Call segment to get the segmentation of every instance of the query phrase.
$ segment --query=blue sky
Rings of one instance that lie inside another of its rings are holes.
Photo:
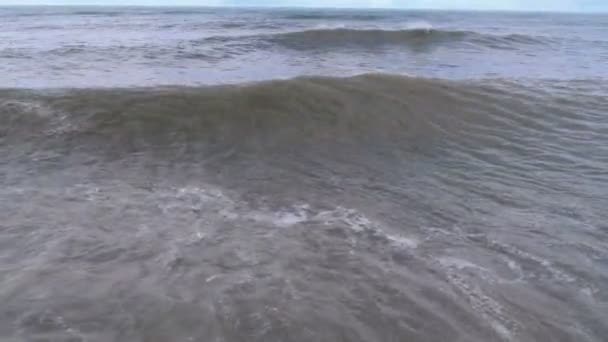
[[[608,11],[608,0],[291,0],[287,1],[283,0],[0,0],[0,5],[28,5],[35,4],[58,5],[176,5],[233,6],[287,6],[333,7],[390,8],[422,8],[445,9],[482,9],[493,10],[497,9],[514,10],[585,11],[589,12],[600,11]]]

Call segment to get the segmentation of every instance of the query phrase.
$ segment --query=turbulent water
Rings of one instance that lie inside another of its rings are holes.
[[[606,341],[608,329],[608,16],[602,15],[330,10],[51,7],[43,8],[0,8],[0,304],[0,340],[5,341],[512,341]]]

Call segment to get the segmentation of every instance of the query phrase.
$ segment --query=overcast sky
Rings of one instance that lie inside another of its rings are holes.
[[[279,6],[340,7],[385,8],[422,8],[445,9],[481,9],[530,10],[569,11],[585,11],[589,12],[600,11],[608,11],[608,0],[288,0],[162,0],[0,0],[0,5],[30,5],[35,4],[58,5],[189,5],[218,6]]]

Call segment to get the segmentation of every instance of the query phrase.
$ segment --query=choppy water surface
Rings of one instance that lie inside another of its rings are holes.
[[[602,341],[608,333],[608,40],[607,16],[597,15],[360,11],[114,8],[22,8],[0,8],[0,273],[0,338],[9,341]]]
[[[44,8],[16,7],[0,9],[0,85],[7,87],[95,87],[169,85],[194,85],[266,80],[304,75],[347,76],[368,72],[380,72],[444,78],[544,78],[557,79],[608,78],[608,37],[606,24],[608,15],[488,13],[401,11],[213,9],[197,8],[154,8],[50,7]]]

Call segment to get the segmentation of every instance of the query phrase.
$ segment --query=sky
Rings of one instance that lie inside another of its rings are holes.
[[[168,5],[177,6],[181,5],[188,6],[274,6],[290,7],[292,6],[317,7],[377,8],[413,8],[493,10],[572,11],[596,12],[608,11],[608,0],[287,0],[149,0],[0,0],[0,5],[129,5],[150,5],[157,6]]]

